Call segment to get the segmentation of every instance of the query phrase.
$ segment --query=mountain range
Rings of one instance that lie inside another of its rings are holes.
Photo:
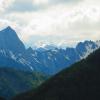
[[[1,31],[0,32],[0,66],[14,68],[22,71],[26,71],[33,72],[31,71],[41,72],[49,75],[53,75],[65,68],[78,61],[85,58],[92,52],[98,48],[100,47],[100,41],[96,42],[90,41],[79,42],[75,48],[66,48],[66,49],[55,47],[57,46],[48,45],[43,48],[41,47],[36,49],[32,49],[30,46],[28,49],[26,49],[24,44],[23,43],[19,38],[17,35],[17,33],[9,26]]]
[[[100,60],[100,49],[98,49],[90,55],[85,59],[82,60],[74,64],[68,68],[62,71],[54,76],[50,79],[48,80],[36,89],[19,95],[13,98],[12,100],[99,100],[100,98]]]
[[[31,88],[35,88],[37,87],[49,77],[43,73],[39,72],[33,71],[30,66],[29,66],[27,61],[24,61],[26,60],[22,58],[22,54],[26,52],[25,46],[24,45],[17,35],[15,31],[10,27],[7,27],[7,28],[1,31],[0,32],[0,96],[1,96],[7,99],[8,100],[14,96],[20,93],[22,93],[26,91],[33,89]],[[0,99],[1,100],[1,97]]]
[[[26,48],[24,44],[20,39],[15,31],[9,25],[8,27],[0,31],[0,96],[9,99],[16,95],[27,91],[33,89],[31,88],[35,89],[36,88],[50,77],[55,74],[68,67],[76,62],[80,61],[81,59],[85,59],[88,55],[100,47],[100,41],[95,42],[93,41],[89,41],[87,40],[83,42],[79,42],[75,48],[71,47],[61,48],[54,45],[46,45],[43,47],[39,47],[35,49],[30,47],[28,48]]]

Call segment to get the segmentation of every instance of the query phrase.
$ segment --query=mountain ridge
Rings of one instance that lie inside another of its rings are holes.
[[[100,56],[100,49],[99,49],[89,55],[86,59],[84,59],[74,64],[70,67],[66,69],[65,69],[48,80],[44,83],[38,88],[35,90],[24,93],[17,96],[12,99],[13,100],[46,100],[91,100],[100,99],[100,66],[100,60],[99,62]]]
[[[9,67],[14,66],[16,69],[30,71],[36,71],[45,73],[51,75],[53,75],[65,68],[65,66],[67,67],[76,62],[88,56],[88,55],[99,47],[100,47],[99,43],[98,41],[98,46],[96,42],[90,41],[79,42],[76,47],[77,48],[68,48],[64,49],[55,47],[53,46],[55,45],[51,46],[48,45],[43,48],[39,48],[35,50],[30,47],[31,48],[26,49],[23,43],[19,38],[17,35],[17,34],[12,28],[8,26],[8,27],[1,31],[0,32],[0,59],[2,59],[2,61],[0,63],[3,66],[7,66]]]
[[[24,45],[17,35],[17,34],[9,25],[8,27],[4,29],[1,31],[0,32],[0,45],[1,43],[0,48],[2,48],[6,50],[10,50],[16,53],[20,53],[24,51],[25,51],[25,46]],[[16,49],[17,47],[17,51]]]

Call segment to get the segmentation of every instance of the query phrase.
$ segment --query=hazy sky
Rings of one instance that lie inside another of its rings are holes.
[[[100,0],[0,0],[0,30],[8,25],[15,29],[17,32],[20,38],[28,45],[40,44],[44,42],[48,44],[49,43],[60,45],[69,45],[67,46],[74,45],[76,42],[86,40],[86,39],[90,40],[99,40],[100,38]]]

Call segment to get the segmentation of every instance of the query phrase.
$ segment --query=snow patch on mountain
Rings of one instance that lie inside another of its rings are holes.
[[[18,37],[15,31],[9,27],[8,28],[2,31],[0,31],[0,64],[5,66],[9,66],[8,65],[13,67],[14,66],[15,68],[27,71],[39,71],[44,73],[49,74],[51,75],[56,73],[60,71],[66,67],[68,67],[72,64],[78,61],[87,57],[87,56],[98,48],[100,47],[100,41],[95,42],[91,41],[89,41],[79,42],[75,48],[70,48],[66,46],[65,48],[61,48],[61,46],[57,46],[50,44],[41,44],[43,43],[38,44],[36,48],[34,49],[30,48],[26,49],[24,45]]]

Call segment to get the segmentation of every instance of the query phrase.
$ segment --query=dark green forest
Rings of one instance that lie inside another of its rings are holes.
[[[85,59],[81,60],[81,61],[74,64],[70,67],[66,69],[65,69],[48,80],[36,89],[19,95],[13,98],[12,100],[98,100],[96,99],[100,100],[100,49],[98,49],[98,50],[94,52]]]
[[[33,89],[31,88],[35,89],[37,87],[43,82],[47,79],[47,76],[41,73],[35,72],[29,72],[21,71],[10,68],[0,68],[0,96],[4,97],[5,98],[6,96],[6,99],[9,99],[13,97],[14,96],[27,91]]]

